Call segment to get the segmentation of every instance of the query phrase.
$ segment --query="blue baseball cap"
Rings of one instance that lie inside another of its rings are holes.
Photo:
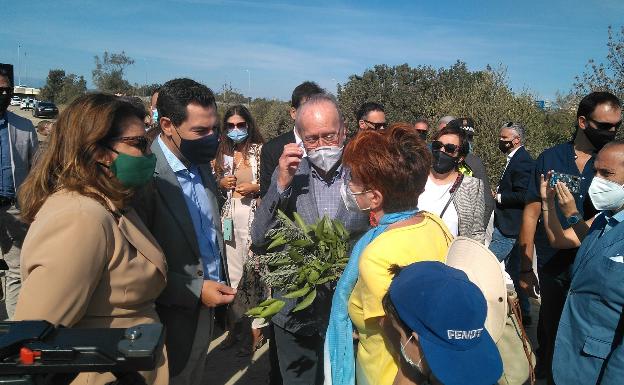
[[[502,361],[498,349],[485,327],[485,321],[487,314],[487,303],[480,289],[470,281],[464,272],[441,263],[428,261],[414,263],[402,269],[389,287],[389,296],[401,320],[419,336],[419,342],[427,362],[436,378],[446,385],[491,385],[497,383],[503,372]]]

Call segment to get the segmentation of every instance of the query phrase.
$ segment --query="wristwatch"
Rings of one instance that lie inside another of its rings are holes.
[[[578,223],[580,222],[581,218],[579,213],[574,213],[576,214],[573,214],[569,217],[566,218],[567,222],[569,226],[573,226]]]

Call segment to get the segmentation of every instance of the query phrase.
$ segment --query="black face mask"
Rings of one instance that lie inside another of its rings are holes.
[[[507,153],[513,146],[513,141],[509,141],[499,140],[498,147],[500,151],[504,154],[508,154]]]
[[[450,156],[446,153],[439,150],[433,150],[432,152],[433,158],[433,162],[432,166],[435,171],[440,174],[444,174],[451,171],[457,167],[459,158]]]
[[[616,135],[616,131],[609,131],[600,129],[592,128],[587,121],[586,126],[584,131],[586,136],[595,149],[599,151],[608,143],[614,140]]]
[[[195,165],[206,164],[211,162],[215,158],[218,146],[218,137],[216,133],[194,140],[190,140],[182,138],[176,128],[176,131],[181,140],[179,148],[182,155],[191,163]]]
[[[0,93],[0,114],[3,114],[8,108],[9,107],[12,95],[8,93],[6,95]]]

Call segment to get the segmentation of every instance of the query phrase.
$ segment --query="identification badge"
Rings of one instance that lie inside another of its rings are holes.
[[[223,220],[222,229],[223,233],[223,237],[225,241],[231,241],[233,237],[233,219],[231,218],[224,218]]]

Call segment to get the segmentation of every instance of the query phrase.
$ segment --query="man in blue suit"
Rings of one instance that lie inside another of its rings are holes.
[[[595,161],[596,174],[589,189],[589,195],[594,205],[601,213],[593,222],[583,240],[582,236],[587,230],[586,222],[576,219],[571,236],[582,238],[582,242],[571,270],[572,280],[557,332],[552,367],[554,383],[568,385],[583,384],[618,385],[624,382],[624,244],[624,140],[607,144],[598,154]],[[596,122],[616,127],[621,124],[621,108],[613,106],[614,113],[606,119],[594,117]]]
[[[499,149],[506,157],[507,163],[496,192],[495,197],[496,204],[494,218],[494,230],[489,248],[497,257],[501,261],[505,261],[507,270],[513,280],[517,282],[520,264],[519,256],[517,252],[517,240],[520,230],[528,185],[534,165],[534,161],[524,147],[525,129],[521,123],[507,122],[501,129],[499,139]],[[518,293],[521,293],[521,305],[525,324],[530,324],[530,305],[526,295],[517,289]]]

